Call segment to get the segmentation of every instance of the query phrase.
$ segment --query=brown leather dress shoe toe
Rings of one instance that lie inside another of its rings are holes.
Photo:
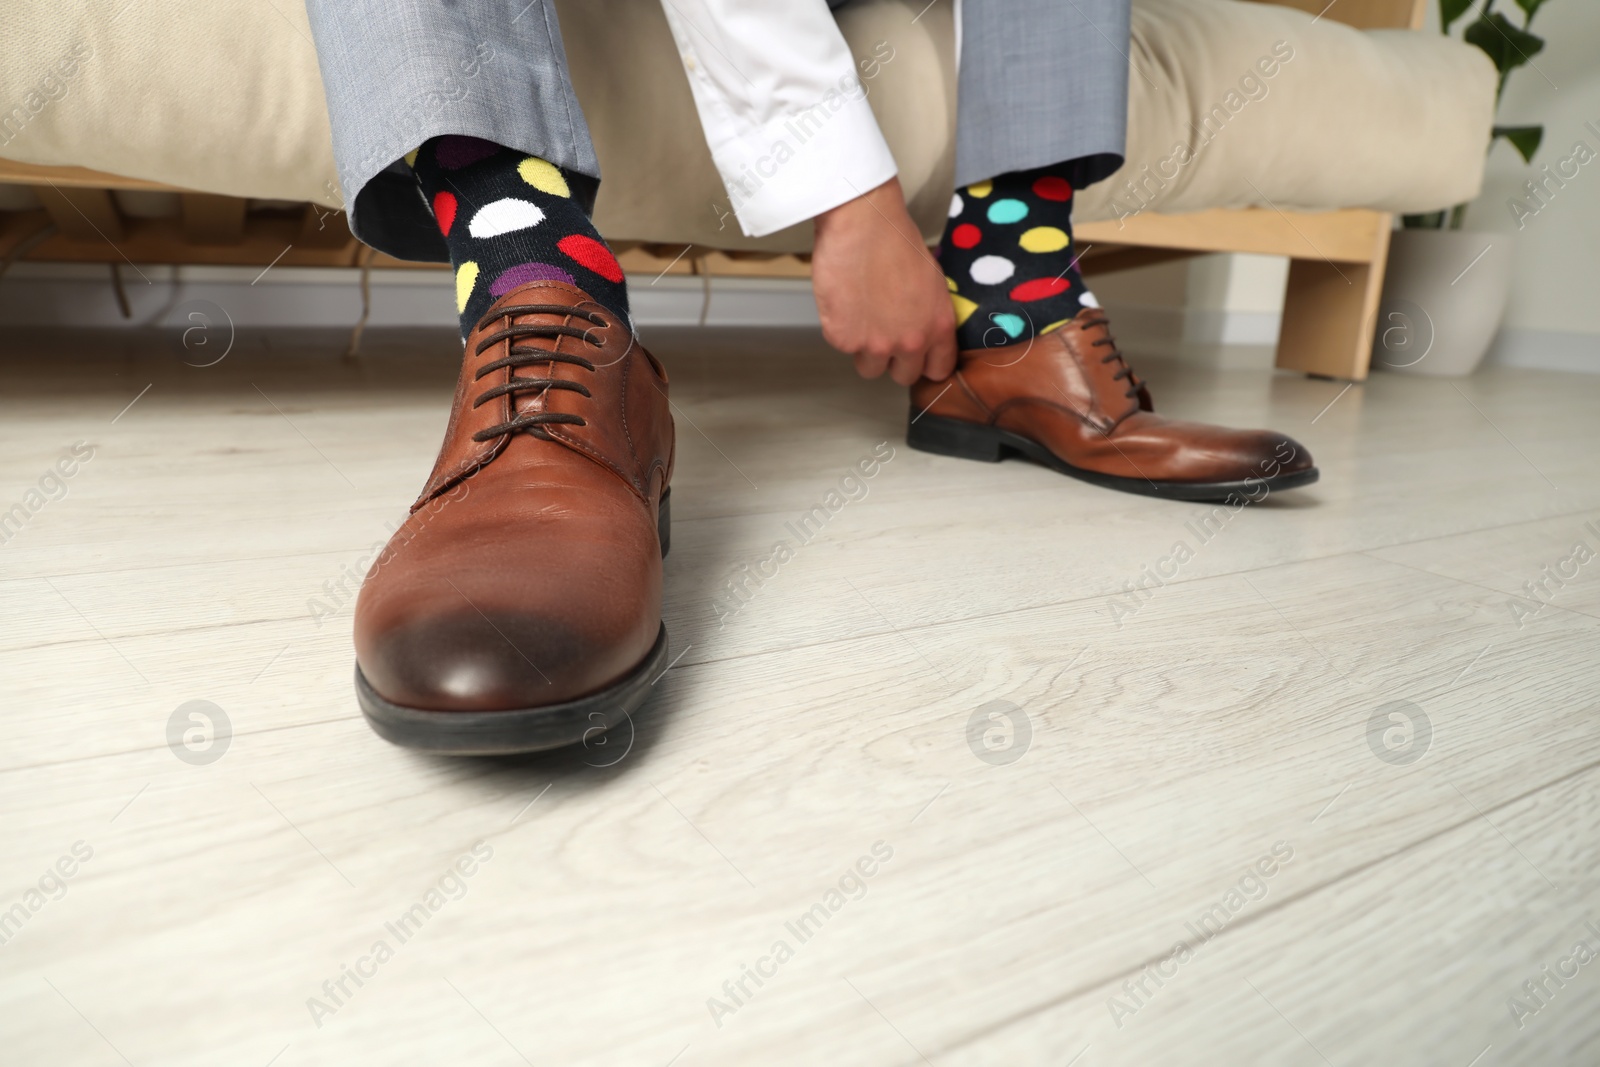
[[[639,706],[667,664],[667,635],[661,623],[662,558],[668,546],[668,497],[674,442],[665,371],[616,316],[571,285],[535,281],[498,299],[469,336],[443,447],[425,489],[366,577],[355,608],[356,684],[361,708],[376,732],[397,744],[451,754],[523,753],[577,742],[610,728]]]
[[[1074,319],[1046,335],[1005,347],[960,352],[956,371],[945,383],[923,379],[912,386],[908,445],[923,451],[994,462],[1009,454],[1019,454],[1074,477],[1112,489],[1179,500],[1260,500],[1270,492],[1312,484],[1320,476],[1306,448],[1287,436],[1270,431],[1240,430],[1170,419],[1154,414],[1149,392],[1116,350],[1104,311],[1086,308]]]

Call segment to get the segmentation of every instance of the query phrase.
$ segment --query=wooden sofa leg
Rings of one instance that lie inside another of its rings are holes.
[[[1357,381],[1367,378],[1387,255],[1389,230],[1382,228],[1370,263],[1333,263],[1323,260],[1294,259],[1291,263],[1276,358],[1277,367],[1311,374]]]
[[[103,189],[69,187],[64,189],[52,184],[32,187],[34,192],[50,217],[64,236],[78,240],[114,243],[125,236],[123,222],[110,193]]]

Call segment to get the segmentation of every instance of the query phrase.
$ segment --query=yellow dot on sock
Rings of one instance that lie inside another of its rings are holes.
[[[479,265],[473,261],[469,261],[462,264],[456,274],[456,300],[459,312],[463,312],[471,295],[480,271]]]
[[[984,198],[991,194],[993,187],[992,181],[984,180],[968,186],[966,191],[972,196],[978,198]]]
[[[958,292],[958,287],[955,280],[946,276],[945,281],[946,279],[948,290],[952,293]]]
[[[518,167],[519,176],[529,185],[548,194],[563,197],[570,197],[571,193],[567,184],[559,169],[545,160],[529,156]]]
[[[955,310],[957,326],[963,325],[973,314],[977,310],[978,306],[975,302],[952,293],[952,302]]]
[[[403,158],[407,165],[414,168],[420,149],[416,148],[405,154]]]
[[[1045,327],[1039,331],[1040,335],[1048,334],[1069,323],[1074,320],[1069,318],[1056,321]]]
[[[1029,229],[1020,236],[1018,243],[1024,250],[1034,253],[1045,253],[1058,251],[1070,245],[1070,237],[1058,227],[1040,226]]]

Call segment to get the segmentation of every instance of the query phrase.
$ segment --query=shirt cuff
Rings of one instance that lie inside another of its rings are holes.
[[[864,94],[855,97],[831,88],[814,107],[771,120],[766,125],[711,146],[711,153],[745,236],[762,237],[809,219],[865,193],[896,176],[897,166]]]

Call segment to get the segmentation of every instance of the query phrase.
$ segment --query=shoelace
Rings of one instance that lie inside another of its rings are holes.
[[[516,376],[514,368],[542,363],[569,363],[594,372],[596,364],[581,356],[532,346],[518,347],[513,343],[506,356],[485,364],[474,375],[475,380],[500,369],[513,368],[509,381],[486,390],[474,400],[474,408],[497,397],[525,392],[561,389],[579,392],[587,398],[593,395],[582,383],[547,377],[539,378]],[[527,337],[558,340],[565,336],[578,338],[597,348],[603,347],[603,342],[595,340],[591,331],[564,324],[512,323],[480,340],[474,354],[478,355],[503,340]],[[583,426],[587,422],[580,415],[552,412],[541,412],[516,417],[473,434],[473,440],[480,441],[516,432],[526,432],[549,440],[545,425],[561,423]],[[481,331],[494,321],[524,314],[547,314],[581,318],[603,328],[607,321],[597,314],[562,305],[537,304],[510,306],[491,311],[475,327]]]
[[[1124,397],[1131,399],[1136,399],[1142,384],[1117,348],[1108,327],[1103,337],[1092,342],[1090,347],[1111,346],[1111,351],[1101,359],[1102,365],[1116,360],[1123,368],[1113,375],[1113,381],[1126,379],[1129,385]],[[1079,324],[1079,328],[1086,331],[1094,327],[1108,325],[1109,318],[1105,316],[1086,319]]]

